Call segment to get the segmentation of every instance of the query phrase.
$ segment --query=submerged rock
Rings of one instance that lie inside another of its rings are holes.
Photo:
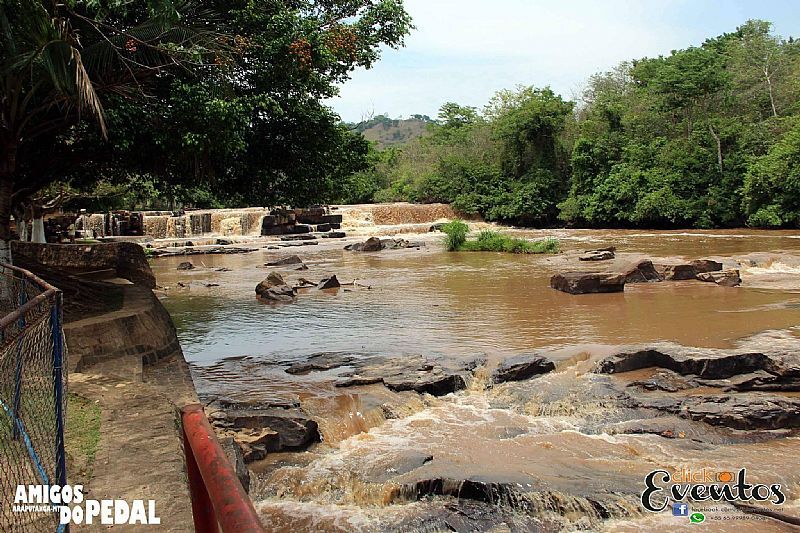
[[[588,250],[581,256],[579,258],[580,261],[600,261],[611,260],[616,257],[616,247],[611,247],[607,248],[593,250]]]
[[[499,383],[525,380],[537,375],[548,373],[554,370],[555,366],[553,362],[542,356],[536,355],[518,355],[505,360],[492,372],[492,383]]]
[[[550,281],[551,287],[557,290],[571,294],[603,293],[624,292],[625,278],[622,274],[587,272],[566,272],[554,275]]]
[[[193,263],[186,261],[187,262],[182,262],[177,266],[177,270],[182,271],[192,270],[196,267]]]
[[[297,255],[292,255],[280,259],[275,261],[265,263],[266,266],[277,266],[298,265],[303,264],[302,259]]]

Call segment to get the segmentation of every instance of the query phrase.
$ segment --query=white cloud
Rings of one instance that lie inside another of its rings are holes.
[[[672,49],[699,43],[702,39],[733,28],[745,19],[741,13],[724,2],[693,2],[689,0],[563,0],[559,2],[539,0],[405,0],[417,29],[407,40],[406,49],[386,50],[382,60],[370,71],[358,71],[330,104],[347,120],[359,120],[364,114],[389,112],[393,116],[421,113],[433,115],[443,102],[452,101],[480,107],[498,90],[519,85],[549,85],[568,98],[593,73],[610,68],[624,60],[667,53]],[[738,22],[708,20],[706,12],[723,11]]]

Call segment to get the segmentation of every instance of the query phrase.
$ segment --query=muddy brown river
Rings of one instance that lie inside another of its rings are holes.
[[[751,482],[782,485],[787,501],[773,510],[800,517],[800,442],[792,428],[745,431],[690,420],[681,415],[621,403],[619,393],[633,381],[652,378],[653,369],[600,376],[593,371],[599,361],[626,346],[666,342],[692,347],[727,350],[783,346],[791,353],[800,343],[800,235],[790,232],[713,231],[667,232],[566,230],[512,232],[527,238],[558,237],[565,253],[547,256],[444,252],[437,234],[404,236],[426,244],[419,249],[358,253],[342,250],[343,241],[278,250],[262,248],[249,254],[192,256],[194,271],[176,270],[185,257],[159,258],[153,262],[163,301],[173,317],[201,399],[301,409],[318,423],[322,441],[305,450],[276,452],[250,465],[254,473],[251,494],[270,531],[514,531],[694,529],[688,518],[644,511],[638,501],[647,473],[655,469],[702,468],[735,472],[744,467]],[[620,263],[642,257],[666,259],[715,259],[740,270],[744,286],[729,288],[693,281],[628,285],[624,293],[575,296],[550,289],[548,278],[560,269],[589,268],[576,262],[576,251],[616,245]],[[345,371],[370,358],[419,358],[448,362],[482,358],[463,391],[439,396],[389,390],[378,382],[345,388],[335,386]],[[272,270],[263,263],[297,253],[309,270],[280,270],[290,283],[334,273],[344,285],[336,291],[302,290],[294,304],[277,305],[258,302],[253,289]],[[718,531],[793,531],[788,523],[742,512],[725,503],[695,502],[692,509],[705,509],[704,529]],[[506,358],[536,352],[555,362],[556,370],[534,379],[494,384],[488,376]],[[293,375],[285,371],[322,353],[348,358],[346,364]],[[707,387],[699,386],[676,394],[709,394]],[[669,424],[669,430],[643,431],[646,424]],[[796,398],[798,393],[782,391],[780,398]]]

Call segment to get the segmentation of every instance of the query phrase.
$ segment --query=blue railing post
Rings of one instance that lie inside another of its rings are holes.
[[[20,334],[17,343],[17,356],[15,372],[15,385],[13,401],[13,415],[15,420],[19,419],[19,415],[21,394],[22,372],[23,362],[23,346],[24,330],[26,325],[24,313],[19,320]],[[26,284],[26,280],[23,276],[20,281],[19,307],[21,308],[27,301]],[[19,432],[17,424],[13,424],[13,437],[15,440],[19,438]]]
[[[55,478],[57,483],[62,487],[67,484],[64,439],[64,400],[63,381],[64,347],[62,331],[62,314],[63,294],[58,290],[55,294],[54,303],[51,312],[51,319],[53,346],[53,369],[54,395],[56,418],[56,433],[55,437],[56,451],[56,467]],[[68,526],[63,530],[68,531]]]

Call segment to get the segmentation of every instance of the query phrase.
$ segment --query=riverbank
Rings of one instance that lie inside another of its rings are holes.
[[[125,243],[88,246],[23,244],[14,246],[15,260],[64,289],[65,313],[64,331],[68,354],[69,399],[67,417],[68,476],[71,484],[84,484],[91,499],[155,500],[157,513],[163,521],[153,530],[182,532],[192,530],[191,506],[185,470],[179,410],[182,406],[199,401],[170,316],[152,291],[155,281],[140,246]],[[72,526],[77,530],[106,530],[105,526]],[[69,423],[79,424],[89,435],[71,430]],[[136,529],[123,526],[114,526],[124,531]]]
[[[741,397],[755,413],[752,395],[777,395],[792,403],[793,391],[731,391],[732,383],[706,376],[701,384],[671,368],[608,375],[595,371],[605,359],[671,341],[671,355],[683,349],[698,355],[713,347],[722,358],[743,351],[781,350],[795,358],[799,346],[796,331],[800,241],[787,232],[666,232],[503,229],[522,238],[558,237],[566,252],[554,256],[442,251],[440,233],[409,236],[426,244],[420,248],[369,252],[344,251],[344,243],[287,250],[262,249],[249,254],[205,257],[191,270],[178,270],[180,257],[155,259],[154,269],[165,303],[175,320],[200,393],[222,435],[245,433],[253,473],[251,493],[266,522],[278,531],[313,529],[335,531],[415,530],[429,526],[454,529],[508,527],[514,530],[580,528],[612,530],[667,523],[650,519],[637,510],[636,498],[646,473],[657,465],[701,464],[715,469],[747,467],[788,487],[786,509],[797,515],[800,481],[782,468],[797,451],[794,426],[738,430],[711,422],[715,415],[707,409],[720,399]],[[743,287],[723,287],[695,280],[630,285],[620,294],[568,295],[549,288],[549,276],[564,269],[616,269],[640,257],[667,262],[714,258],[742,272]],[[291,304],[268,304],[255,299],[254,287],[275,269],[292,286],[304,278],[316,281],[330,274],[359,284],[332,290],[304,289]],[[616,258],[608,264],[578,261],[584,250],[617,246]],[[284,430],[270,425],[288,419],[303,429],[294,441],[281,441]],[[297,253],[307,269],[265,265]],[[498,370],[528,355],[529,360],[504,373],[521,379],[495,382]],[[788,404],[764,418],[783,421],[794,407]],[[759,525],[778,532],[787,527],[773,521]],[[677,401],[687,410],[660,411]],[[757,383],[753,375],[732,381]]]

